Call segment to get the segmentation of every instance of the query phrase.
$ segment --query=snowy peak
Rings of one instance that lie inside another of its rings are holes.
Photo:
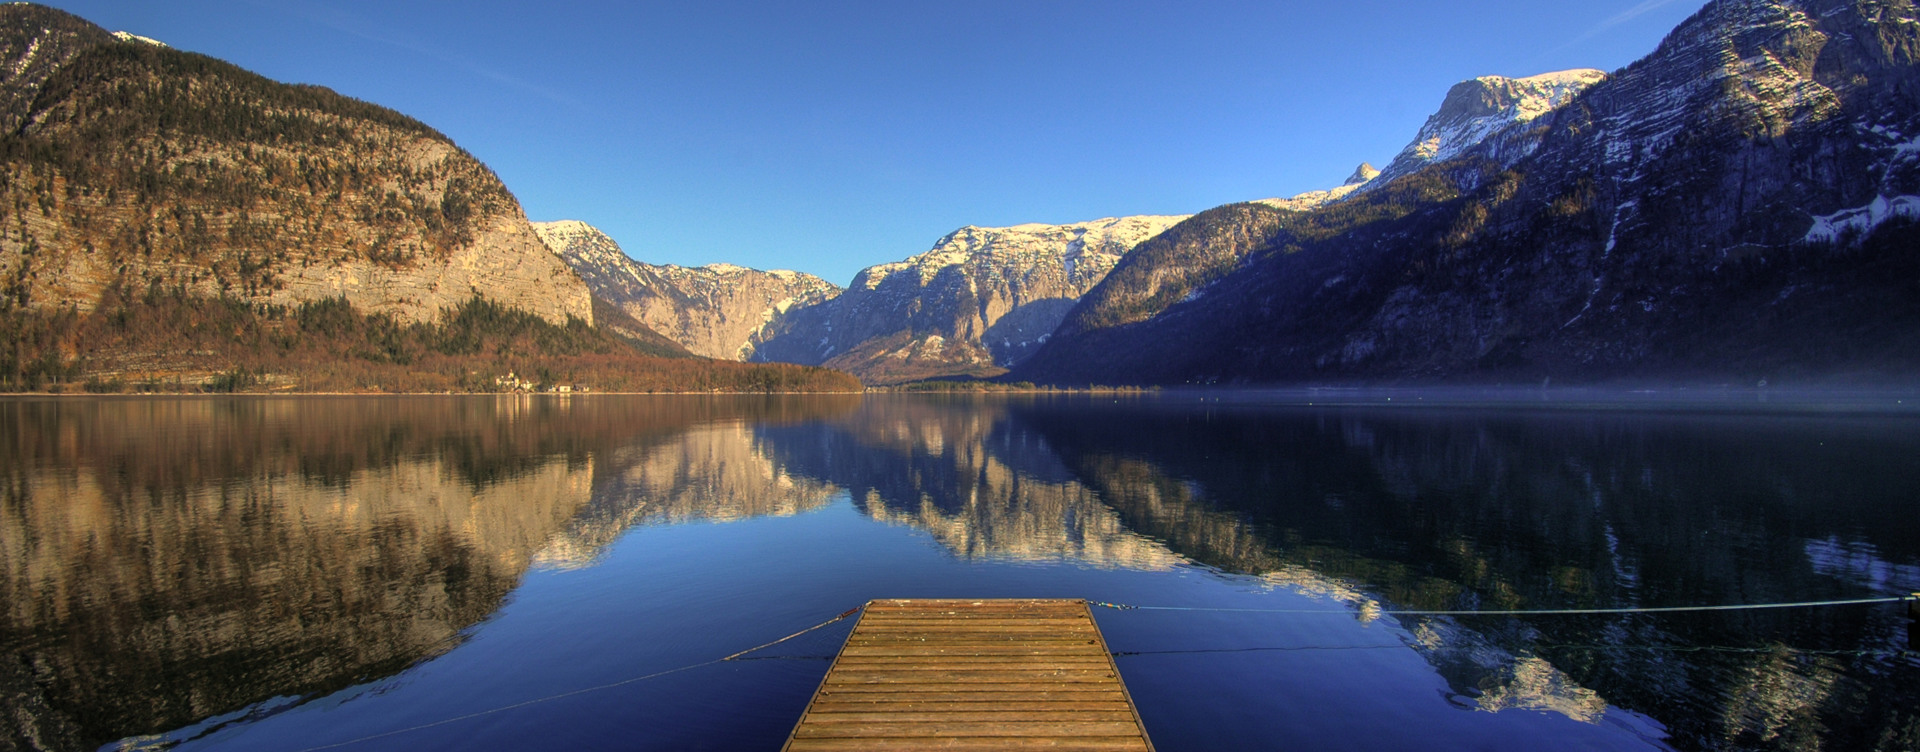
[[[898,262],[863,269],[843,294],[818,306],[793,312],[783,323],[786,329],[759,349],[756,359],[825,365],[849,371],[871,385],[938,377],[995,375],[1030,354],[1049,337],[1078,299],[1102,280],[1130,250],[1185,220],[1187,216],[1132,216],[1061,225],[1025,224],[1008,227],[965,226],[943,237],[927,251]]]
[[[943,237],[930,250],[900,262],[872,266],[858,274],[852,287],[873,289],[899,274],[914,272],[921,287],[947,268],[966,267],[970,272],[1001,276],[1025,276],[1042,267],[1053,267],[1063,274],[1067,283],[1084,291],[1106,274],[1129,249],[1185,220],[1187,216],[1152,215],[1103,219],[1064,225],[1031,223],[1005,227],[966,226]]]
[[[584,222],[576,220],[562,220],[544,223],[536,222],[532,224],[543,239],[553,246],[553,239],[566,241],[587,238],[612,240],[596,228]]]
[[[123,31],[112,32],[112,34],[115,38],[123,42],[139,43],[161,48],[170,48],[170,46],[157,40]]]
[[[1576,69],[1521,78],[1486,76],[1462,82],[1451,88],[1438,111],[1427,120],[1414,139],[1382,173],[1391,179],[1413,172],[1430,163],[1446,161],[1459,156],[1515,125],[1530,122],[1564,106],[1581,93],[1608,78],[1607,74],[1593,69]],[[1512,158],[1526,156],[1523,148],[1522,153],[1506,155]]]
[[[634,263],[613,239],[588,223],[572,220],[564,220],[550,223],[530,222],[537,237],[554,253],[576,269],[585,264],[609,268],[619,267],[623,262]]]
[[[1281,209],[1296,211],[1309,211],[1345,198],[1369,183],[1380,175],[1381,171],[1375,168],[1369,163],[1362,163],[1350,177],[1339,187],[1302,193],[1289,198],[1274,198],[1262,199],[1251,202]]]
[[[545,245],[556,254],[571,261],[570,256],[591,255],[598,261],[612,260],[607,255],[614,254],[624,257],[617,243],[596,228],[584,222],[573,220],[564,220],[549,223],[534,222],[530,223],[536,234]]]

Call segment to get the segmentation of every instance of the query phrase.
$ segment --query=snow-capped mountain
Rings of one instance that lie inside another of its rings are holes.
[[[1576,70],[1518,79],[1490,76],[1456,84],[1407,149],[1384,171],[1364,162],[1340,187],[1221,207],[1197,215],[1197,224],[1162,236],[1132,255],[1064,317],[1059,336],[1074,337],[1094,330],[1146,321],[1173,307],[1206,296],[1210,286],[1243,265],[1251,255],[1294,244],[1294,216],[1254,209],[1264,207],[1299,213],[1335,206],[1415,172],[1427,164],[1446,161],[1472,151],[1490,153],[1509,161],[1525,156],[1538,146],[1541,131],[1528,125],[1572,101],[1575,95],[1607,77],[1598,71]]]
[[[1414,139],[1381,173],[1384,183],[1413,172],[1426,165],[1451,160],[1500,136],[1496,143],[1526,133],[1512,126],[1530,123],[1566,105],[1579,94],[1608,78],[1607,73],[1590,69],[1577,69],[1515,79],[1499,76],[1485,76],[1456,84],[1447,94],[1439,110],[1427,120]],[[1513,144],[1499,144],[1498,157],[1507,164],[1529,154],[1538,142],[1517,138]]]
[[[1273,198],[1257,200],[1253,202],[1271,207],[1296,211],[1308,211],[1345,198],[1379,176],[1383,172],[1369,163],[1362,163],[1356,170],[1341,186],[1330,189],[1307,192],[1288,198]]]
[[[1078,298],[1100,281],[1130,249],[1186,219],[1182,216],[1134,216],[1063,225],[1028,224],[1001,228],[967,226],[939,240],[930,250],[900,262],[878,265],[862,270],[843,294],[822,304],[792,312],[780,323],[780,334],[761,347],[754,359],[826,365],[848,371],[870,383],[885,383],[947,375],[993,374],[1020,360],[1049,335]]]
[[[586,282],[595,295],[619,308],[643,324],[704,357],[743,361],[751,358],[777,318],[794,308],[818,304],[839,294],[840,288],[816,276],[787,270],[762,271],[726,264],[691,267],[647,264],[633,260],[607,235],[582,221],[533,223],[537,235]]]
[[[1406,153],[1366,187],[1295,222],[1237,205],[1210,210],[1130,256],[1012,377],[1052,383],[1139,383],[1403,380],[1679,379],[1755,383],[1790,379],[1907,380],[1920,364],[1920,266],[1911,250],[1920,240],[1920,16],[1913,4],[1841,0],[1716,0],[1682,24],[1650,56],[1603,80],[1589,71],[1514,80],[1481,79],[1458,86]],[[1222,248],[1247,248],[1231,271],[1178,297],[1151,293],[1172,270]]]

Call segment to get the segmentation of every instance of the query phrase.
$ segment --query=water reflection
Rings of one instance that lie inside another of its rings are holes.
[[[689,429],[670,440],[655,445],[618,447],[603,453],[601,472],[597,473],[589,500],[535,558],[538,564],[566,568],[589,565],[602,550],[635,525],[704,521],[725,522],[763,516],[790,516],[824,507],[839,492],[835,486],[804,476],[791,475],[776,466],[759,444],[752,425],[738,419]]]
[[[1094,410],[1042,405],[1019,411],[1076,473],[1093,481],[1133,529],[1168,541],[1174,550],[1217,566],[1364,604],[1356,589],[1407,609],[1564,609],[1798,601],[1907,594],[1917,585],[1920,434],[1910,420],[1544,412],[1517,415],[1431,411],[1217,410],[1204,407]],[[1411,645],[1429,657],[1464,702],[1485,711],[1532,707],[1590,722],[1610,704],[1661,718],[1683,748],[1906,749],[1920,739],[1914,660],[1903,656],[1905,620],[1893,607],[1745,613],[1736,617],[1608,616],[1411,618]]]
[[[777,513],[824,503],[822,488],[783,486],[749,445],[742,420],[796,420],[844,410],[851,402],[810,400],[807,405],[746,399],[595,401],[523,398],[0,401],[0,531],[6,660],[0,678],[15,747],[79,749],[131,734],[163,731],[277,696],[323,693],[387,674],[455,646],[462,631],[492,614],[533,561],[582,562],[636,521]]]
[[[1163,570],[1183,560],[1163,543],[1133,532],[1102,495],[1059,461],[1043,437],[1017,419],[1004,400],[869,400],[857,411],[836,420],[810,425],[764,429],[761,434],[771,455],[792,473],[818,478],[849,490],[857,508],[873,520],[921,528],[958,557],[1020,561],[1072,561],[1097,566]]]
[[[1920,587],[1920,436],[1911,417],[1703,414],[1610,411],[1405,409],[1230,406],[1166,399],[644,398],[0,400],[0,631],[0,705],[13,747],[85,748],[130,735],[166,731],[276,697],[315,695],[365,682],[449,650],[498,609],[531,567],[586,568],[633,527],[797,515],[847,499],[862,518],[923,531],[957,562],[1065,562],[1096,570],[1205,570],[1245,588],[1285,589],[1340,604],[1426,660],[1462,712],[1537,712],[1589,723],[1632,723],[1623,708],[1665,724],[1635,731],[1683,749],[1920,749],[1920,663],[1905,655],[1906,617],[1891,607],[1684,616],[1617,614],[1545,617],[1383,616],[1392,610],[1616,608],[1816,600],[1904,594]]]

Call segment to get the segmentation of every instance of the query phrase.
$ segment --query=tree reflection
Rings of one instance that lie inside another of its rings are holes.
[[[493,613],[535,559],[584,561],[646,515],[627,511],[680,505],[670,518],[764,514],[824,503],[823,490],[737,482],[766,472],[741,424],[806,419],[843,411],[858,398],[592,398],[15,400],[0,402],[0,595],[8,609],[1,630],[0,701],[13,747],[88,748],[126,735],[164,731],[273,697],[322,694],[388,674],[456,645],[465,629]]]

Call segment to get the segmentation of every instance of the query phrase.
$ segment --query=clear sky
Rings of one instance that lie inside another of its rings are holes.
[[[1483,74],[1522,76],[1583,66],[1613,71],[1645,55],[1706,0],[1467,0],[1220,1],[934,0],[731,2],[726,0],[551,2],[480,0],[42,0],[100,24],[224,59],[278,80],[316,84],[402,111],[439,129],[497,170],[534,220],[581,219],[604,229],[640,261],[692,265],[720,262],[808,271],[845,285],[859,268],[909,257],[958,227],[1070,222],[1134,214],[1176,214],[1338,185],[1362,160],[1384,165],[1406,144],[1453,83]]]

